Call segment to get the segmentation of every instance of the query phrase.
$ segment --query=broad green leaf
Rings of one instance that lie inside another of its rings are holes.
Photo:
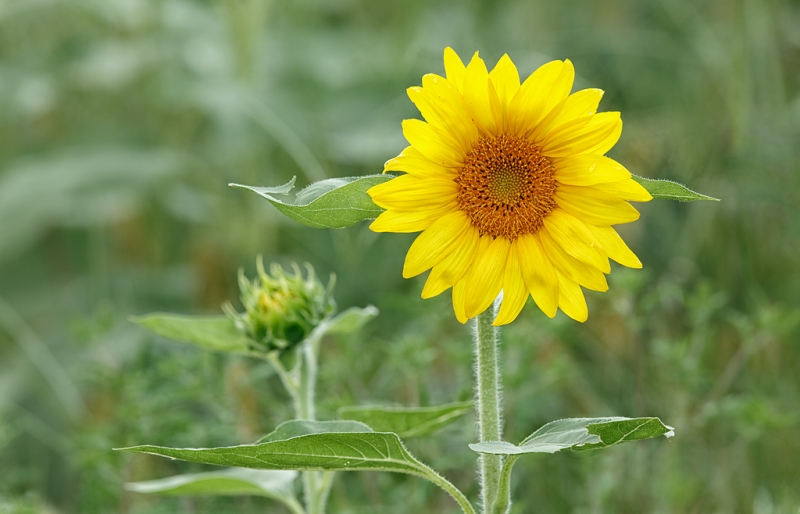
[[[294,497],[292,484],[299,474],[295,471],[285,470],[257,470],[242,468],[231,468],[226,470],[202,473],[178,475],[156,480],[128,483],[124,485],[126,489],[135,492],[152,494],[173,495],[257,495],[284,498]]]
[[[476,514],[471,504],[458,489],[430,468],[420,462],[409,453],[398,436],[392,433],[360,432],[344,433],[318,433],[263,443],[230,447],[197,449],[191,448],[171,448],[147,445],[120,449],[127,452],[145,453],[198,463],[273,470],[344,471],[385,471],[412,474],[429,480],[445,490],[457,501],[466,514]]]
[[[276,187],[260,187],[237,184],[228,185],[250,190],[264,197],[286,216],[299,223],[315,228],[344,228],[363,220],[373,219],[383,212],[383,209],[374,204],[366,191],[370,188],[394,178],[392,174],[383,174],[356,177],[336,178],[316,182],[301,190],[296,196],[294,202],[283,201],[275,195],[287,195],[294,186],[295,178],[286,184]]]
[[[358,331],[362,326],[379,314],[379,310],[371,304],[363,308],[356,307],[352,307],[344,311],[324,324],[324,331],[331,334],[342,333],[350,333]]]
[[[695,192],[676,182],[662,179],[649,179],[632,174],[632,178],[641,185],[656,199],[666,199],[684,202],[702,200],[719,201],[719,199]]]
[[[479,453],[506,455],[518,455],[530,453],[554,453],[563,449],[582,450],[608,447],[624,442],[651,438],[662,436],[671,437],[674,433],[672,428],[665,425],[656,417],[636,418],[608,417],[606,418],[577,418],[557,420],[546,424],[517,445],[502,441],[471,444],[470,448]]]
[[[408,438],[429,435],[452,423],[471,411],[473,406],[473,402],[459,402],[439,406],[414,408],[404,407],[356,406],[339,408],[338,415],[339,419],[355,420],[364,423],[379,432],[395,432],[402,438]]]
[[[320,433],[255,444],[229,447],[200,449],[190,448],[171,448],[145,445],[121,449],[127,452],[146,453],[198,463],[228,466],[236,466],[254,469],[289,470],[328,470],[332,471],[363,470],[392,471],[405,473],[420,474],[422,465],[409,454],[396,434],[368,432],[346,433]]]
[[[204,317],[154,313],[140,317],[133,317],[133,321],[163,337],[179,341],[194,343],[208,350],[248,354],[248,341],[237,329],[232,320],[225,316]]]
[[[259,439],[258,443],[286,440],[295,437],[313,434],[338,432],[336,433],[361,432],[373,432],[372,428],[358,421],[344,421],[340,420],[326,421],[296,420],[291,420],[281,424],[272,432]]]

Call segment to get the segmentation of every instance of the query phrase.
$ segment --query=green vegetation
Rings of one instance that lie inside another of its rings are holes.
[[[403,92],[429,70],[441,70],[441,49],[450,44],[463,56],[477,49],[491,63],[507,51],[526,73],[550,58],[571,58],[580,72],[576,87],[603,87],[602,110],[621,110],[626,129],[611,154],[640,177],[672,179],[723,201],[641,204],[642,221],[620,230],[645,265],[642,271],[614,268],[609,293],[587,293],[591,315],[584,325],[560,315],[552,322],[531,305],[503,333],[505,441],[519,442],[550,420],[568,417],[655,416],[680,429],[675,436],[600,451],[521,456],[510,483],[515,500],[512,512],[727,512],[796,514],[800,499],[800,345],[800,149],[800,74],[797,6],[785,1],[647,2],[624,0],[421,2],[214,0],[9,0],[0,7],[0,470],[0,513],[290,513],[265,496],[183,497],[138,494],[123,485],[184,473],[220,472],[217,468],[110,450],[145,443],[177,449],[251,444],[291,417],[291,401],[268,362],[216,353],[153,336],[128,318],[156,311],[209,316],[214,330],[229,331],[220,304],[238,297],[236,269],[255,276],[254,255],[285,265],[310,261],[321,278],[336,272],[338,306],[378,306],[381,320],[325,338],[321,346],[317,404],[319,418],[331,420],[355,405],[439,406],[472,397],[472,350],[467,331],[453,319],[449,298],[419,301],[423,279],[403,280],[400,273],[409,238],[371,233],[364,222],[336,231],[300,227],[256,195],[226,184],[277,184],[376,174],[404,145],[399,120],[418,116]],[[414,475],[337,473],[328,504],[330,513],[460,512],[446,492]],[[407,439],[407,451],[475,498],[474,421],[470,413],[427,439]],[[282,475],[204,476],[228,487],[255,487]],[[181,318],[144,319],[166,330],[179,330]]]

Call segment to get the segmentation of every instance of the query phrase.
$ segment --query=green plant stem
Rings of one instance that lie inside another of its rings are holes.
[[[283,501],[283,502],[288,508],[292,514],[307,514],[306,511],[301,503],[297,501],[294,497],[288,499]]]
[[[314,401],[317,370],[317,358],[314,341],[310,340],[306,340],[300,346],[298,350],[298,360],[297,364],[299,371],[299,376],[297,394],[295,397],[295,402],[296,418],[302,420],[315,420],[315,406]]]
[[[296,419],[305,420],[315,420],[315,405],[314,401],[317,370],[317,359],[319,342],[318,338],[309,338],[302,343],[298,350],[298,363],[299,375],[297,395],[295,397]],[[324,514],[325,493],[324,495],[320,485],[321,476],[319,471],[303,471],[302,476],[306,510],[308,514]]]
[[[292,398],[295,405],[297,404],[298,390],[298,385],[295,380],[282,364],[276,352],[270,353],[264,358],[261,353],[253,352],[252,355],[256,357],[263,358],[269,362],[280,378],[283,385]]]
[[[514,463],[519,459],[519,455],[511,455],[506,458],[502,468],[498,488],[498,493],[491,510],[492,514],[505,514],[509,511],[511,504],[510,478]]]
[[[336,473],[332,471],[325,471],[321,473],[321,482],[318,490],[320,506],[322,512],[324,513],[327,500],[330,493],[333,482],[333,479]]]
[[[459,505],[465,514],[477,514],[472,505],[463,493],[458,488],[432,469],[427,466],[420,464],[421,471],[418,475],[432,482],[447,492]]]
[[[474,331],[476,350],[476,404],[479,442],[501,441],[502,422],[500,382],[500,375],[498,365],[498,329],[492,326],[492,321],[495,315],[495,309],[491,308],[474,318]],[[490,512],[497,499],[502,465],[502,457],[498,455],[483,454],[479,457],[482,509],[485,514]]]

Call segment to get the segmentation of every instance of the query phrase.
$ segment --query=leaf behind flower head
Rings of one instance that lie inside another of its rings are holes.
[[[696,192],[676,182],[663,179],[649,179],[632,174],[632,178],[648,191],[654,199],[666,199],[684,202],[703,200],[712,201],[720,201],[719,199]]]
[[[278,198],[278,196],[288,195],[294,186],[295,178],[282,186],[274,187],[266,187],[250,186],[232,183],[231,186],[250,190],[265,198],[290,219],[313,228],[344,228],[363,220],[374,219],[385,210],[374,204],[367,192],[370,188],[394,178],[393,174],[381,174],[364,176],[326,179],[312,184],[297,193],[293,202]]]

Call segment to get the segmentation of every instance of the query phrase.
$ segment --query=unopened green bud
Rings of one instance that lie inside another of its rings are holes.
[[[336,312],[336,306],[331,293],[335,281],[333,275],[326,287],[317,278],[311,265],[306,263],[307,275],[305,279],[299,267],[293,263],[293,274],[288,273],[277,263],[271,264],[269,274],[264,269],[260,255],[257,261],[257,277],[251,281],[245,276],[242,269],[239,273],[239,282],[242,303],[245,309],[244,313],[238,313],[228,304],[224,309],[250,341],[254,351],[265,352],[289,350],[308,337],[317,326]]]

